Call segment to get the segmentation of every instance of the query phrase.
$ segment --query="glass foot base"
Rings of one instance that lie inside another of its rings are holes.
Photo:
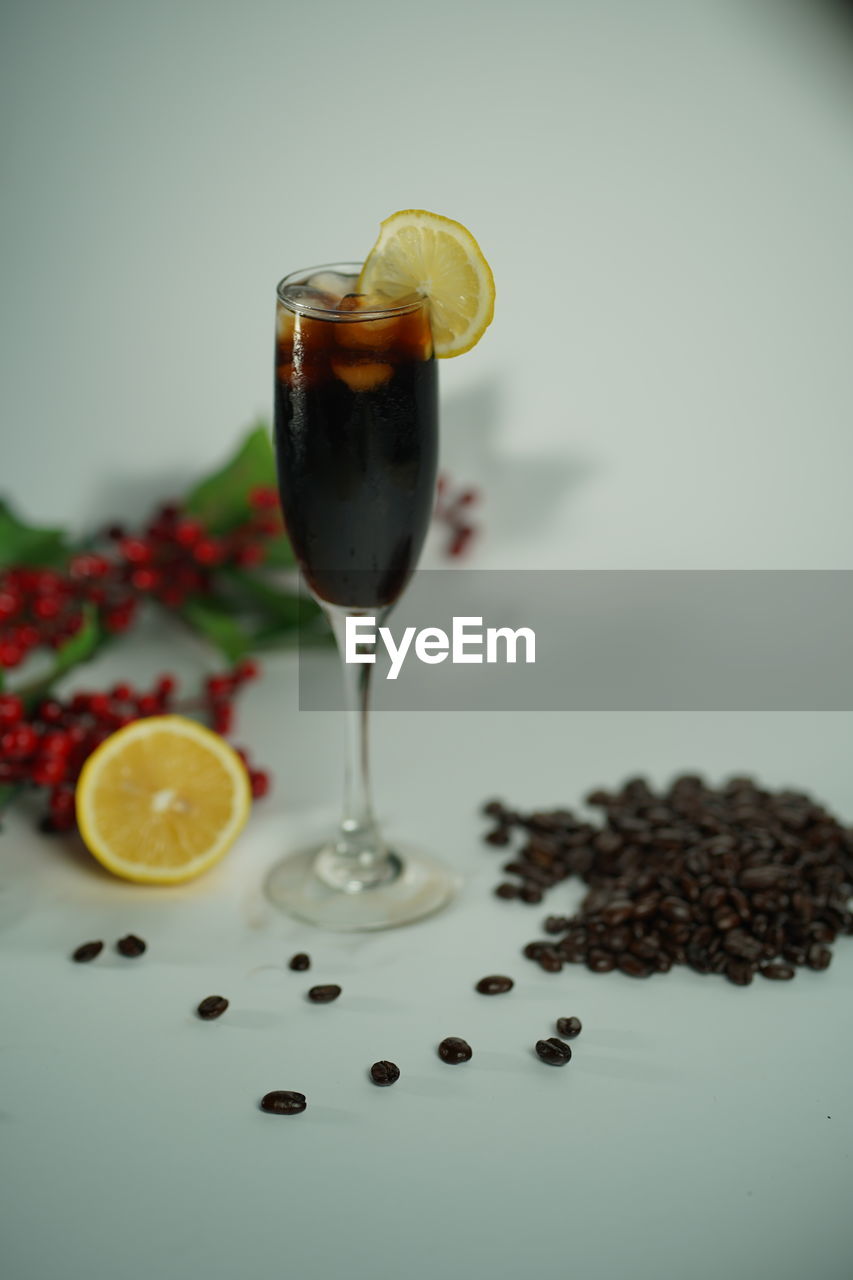
[[[336,931],[365,931],[386,929],[415,921],[439,910],[449,902],[461,885],[461,879],[438,861],[418,851],[398,846],[392,854],[400,869],[393,879],[353,892],[333,888],[318,877],[315,871],[316,862],[327,850],[320,845],[283,859],[273,867],[266,880],[265,889],[268,899],[279,909],[296,918]]]

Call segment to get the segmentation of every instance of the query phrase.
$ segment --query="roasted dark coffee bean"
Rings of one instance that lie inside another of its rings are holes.
[[[659,907],[660,914],[667,919],[676,923],[687,923],[693,918],[689,903],[673,894],[662,898]]]
[[[806,963],[811,969],[818,970],[823,970],[829,967],[832,959],[832,954],[827,947],[815,944],[808,949],[806,956]]]
[[[291,958],[289,962],[289,968],[294,971],[303,971],[308,970],[311,966],[310,956],[306,953],[296,953]]]
[[[503,803],[499,800],[491,800],[483,805],[482,809],[482,813],[486,816],[502,819],[508,811]]]
[[[634,905],[631,901],[617,899],[605,906],[601,913],[601,919],[607,926],[619,926],[632,918],[634,914]]]
[[[307,1105],[305,1095],[294,1091],[283,1091],[279,1090],[268,1093],[261,1099],[260,1108],[267,1113],[282,1115],[293,1115],[305,1111]]]
[[[581,1021],[575,1016],[561,1017],[556,1020],[556,1029],[560,1035],[566,1039],[572,1039],[578,1036],[582,1029]]]
[[[535,905],[541,903],[543,896],[542,890],[534,885],[528,883],[523,885],[519,891],[519,897],[526,903]]]
[[[500,898],[508,900],[515,899],[518,895],[518,887],[514,884],[510,882],[504,882],[497,885],[494,891],[495,895]]]
[[[569,918],[562,916],[548,916],[544,922],[543,927],[544,931],[549,934],[557,934],[565,932],[569,927],[570,923]]]
[[[527,959],[537,960],[543,951],[549,950],[551,944],[546,942],[532,942],[523,947],[523,954]]]
[[[739,961],[731,960],[726,964],[725,973],[731,982],[737,985],[747,985],[752,982],[754,971],[752,965],[744,961]]]
[[[740,916],[733,908],[724,906],[715,912],[713,919],[715,927],[721,932],[725,932],[736,928],[740,923]]]
[[[91,941],[80,945],[75,950],[72,955],[72,959],[78,963],[83,963],[91,961],[98,956],[103,949],[104,944],[103,941]]]
[[[506,976],[498,975],[490,975],[479,980],[476,985],[476,991],[485,995],[492,995],[501,994],[510,991],[514,985],[513,979]]]
[[[769,963],[758,970],[763,977],[773,980],[789,980],[794,978],[795,974],[795,970],[792,966],[781,963]]]
[[[212,995],[202,1000],[198,1006],[196,1012],[198,1017],[204,1020],[210,1020],[218,1018],[226,1011],[229,1006],[229,1001],[224,997],[217,995]]]
[[[563,965],[563,961],[559,952],[553,948],[546,948],[537,956],[537,961],[540,966],[545,972],[554,973],[561,972]]]
[[[370,1070],[370,1076],[374,1084],[381,1086],[389,1086],[395,1083],[400,1077],[400,1071],[398,1067],[395,1063],[385,1060],[381,1060],[374,1063]]]
[[[644,978],[650,976],[654,971],[653,965],[645,962],[638,957],[629,952],[624,952],[616,959],[619,970],[628,976],[636,978]]]
[[[616,966],[616,957],[610,953],[600,950],[592,950],[587,953],[586,967],[592,971],[598,973],[604,973],[612,971]]]
[[[337,999],[341,995],[342,989],[338,984],[326,984],[312,987],[307,994],[307,998],[310,1002],[321,1004],[329,1003]]]
[[[499,847],[507,845],[510,841],[511,837],[510,830],[507,826],[502,825],[495,828],[484,836],[484,840],[491,845]]]
[[[143,954],[146,950],[146,943],[142,939],[135,935],[130,934],[119,940],[116,944],[116,949],[119,953],[128,958],[135,958]]]
[[[751,890],[759,890],[774,887],[781,881],[785,880],[790,872],[784,865],[774,864],[760,864],[746,867],[740,875],[739,882],[742,889]]]
[[[438,1055],[442,1061],[448,1064],[459,1064],[469,1061],[472,1057],[472,1048],[465,1040],[454,1036],[450,1036],[441,1041],[438,1047]]]
[[[572,1058],[572,1048],[563,1041],[555,1037],[536,1041],[535,1049],[536,1053],[543,1062],[556,1066],[565,1066]]]
[[[724,944],[725,949],[732,955],[748,961],[756,961],[761,957],[763,950],[763,945],[760,941],[741,929],[732,929],[726,933]]]

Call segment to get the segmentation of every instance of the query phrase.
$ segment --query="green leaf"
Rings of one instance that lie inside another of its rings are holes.
[[[296,563],[295,556],[290,541],[284,533],[278,536],[269,538],[264,544],[264,565],[273,568],[293,568]]]
[[[249,433],[236,453],[221,469],[198,484],[184,500],[188,512],[203,522],[215,534],[226,533],[246,519],[251,509],[248,501],[251,490],[258,487],[276,487],[276,468],[269,428],[260,421]]]
[[[334,644],[334,635],[322,609],[312,600],[307,597],[298,602],[298,616],[296,621],[288,621],[284,619],[275,619],[259,626],[253,634],[253,650],[261,650],[298,646],[315,646],[329,643]]]
[[[0,831],[2,831],[4,815],[6,811],[11,805],[17,792],[20,788],[20,784],[4,784],[0,786]]]
[[[294,626],[298,623],[300,606],[299,597],[294,593],[284,591],[274,586],[257,573],[251,571],[238,569],[227,569],[222,572],[221,576],[232,589],[239,602],[255,612],[264,614],[273,619],[281,621],[289,621]]]
[[[252,648],[251,638],[236,619],[226,608],[206,600],[191,599],[187,601],[181,609],[181,614],[189,624],[233,662],[247,654]]]
[[[71,552],[62,529],[29,526],[16,516],[8,504],[0,500],[0,568],[17,565],[45,567],[62,566]]]

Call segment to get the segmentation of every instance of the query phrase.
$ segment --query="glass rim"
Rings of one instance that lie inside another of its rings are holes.
[[[332,319],[344,323],[399,316],[419,310],[427,301],[427,296],[420,293],[413,299],[411,294],[407,295],[407,300],[398,305],[391,304],[384,307],[371,307],[361,308],[356,312],[342,312],[337,309],[312,306],[286,296],[287,286],[303,282],[306,278],[325,271],[359,275],[364,261],[339,261],[333,263],[321,264],[289,273],[278,282],[276,289],[278,301],[290,311],[296,314],[325,319]]]

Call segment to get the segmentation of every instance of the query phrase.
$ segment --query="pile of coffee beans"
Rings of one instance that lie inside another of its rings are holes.
[[[502,868],[509,877],[494,890],[498,897],[538,904],[550,888],[574,875],[590,886],[577,915],[548,917],[543,924],[546,938],[529,943],[523,953],[549,972],[559,972],[565,964],[582,963],[595,973],[617,969],[633,977],[647,977],[681,963],[702,974],[721,974],[737,985],[748,985],[756,973],[774,981],[794,978],[796,968],[827,969],[832,955],[829,946],[840,934],[853,934],[853,832],[806,794],[790,790],[771,792],[745,776],[733,778],[716,790],[695,775],[683,775],[664,791],[655,793],[644,779],[633,779],[617,791],[595,790],[585,802],[604,811],[599,825],[585,820],[566,809],[521,814],[493,800],[483,810],[495,823],[484,839],[493,846],[504,847],[521,834],[521,848]]]

